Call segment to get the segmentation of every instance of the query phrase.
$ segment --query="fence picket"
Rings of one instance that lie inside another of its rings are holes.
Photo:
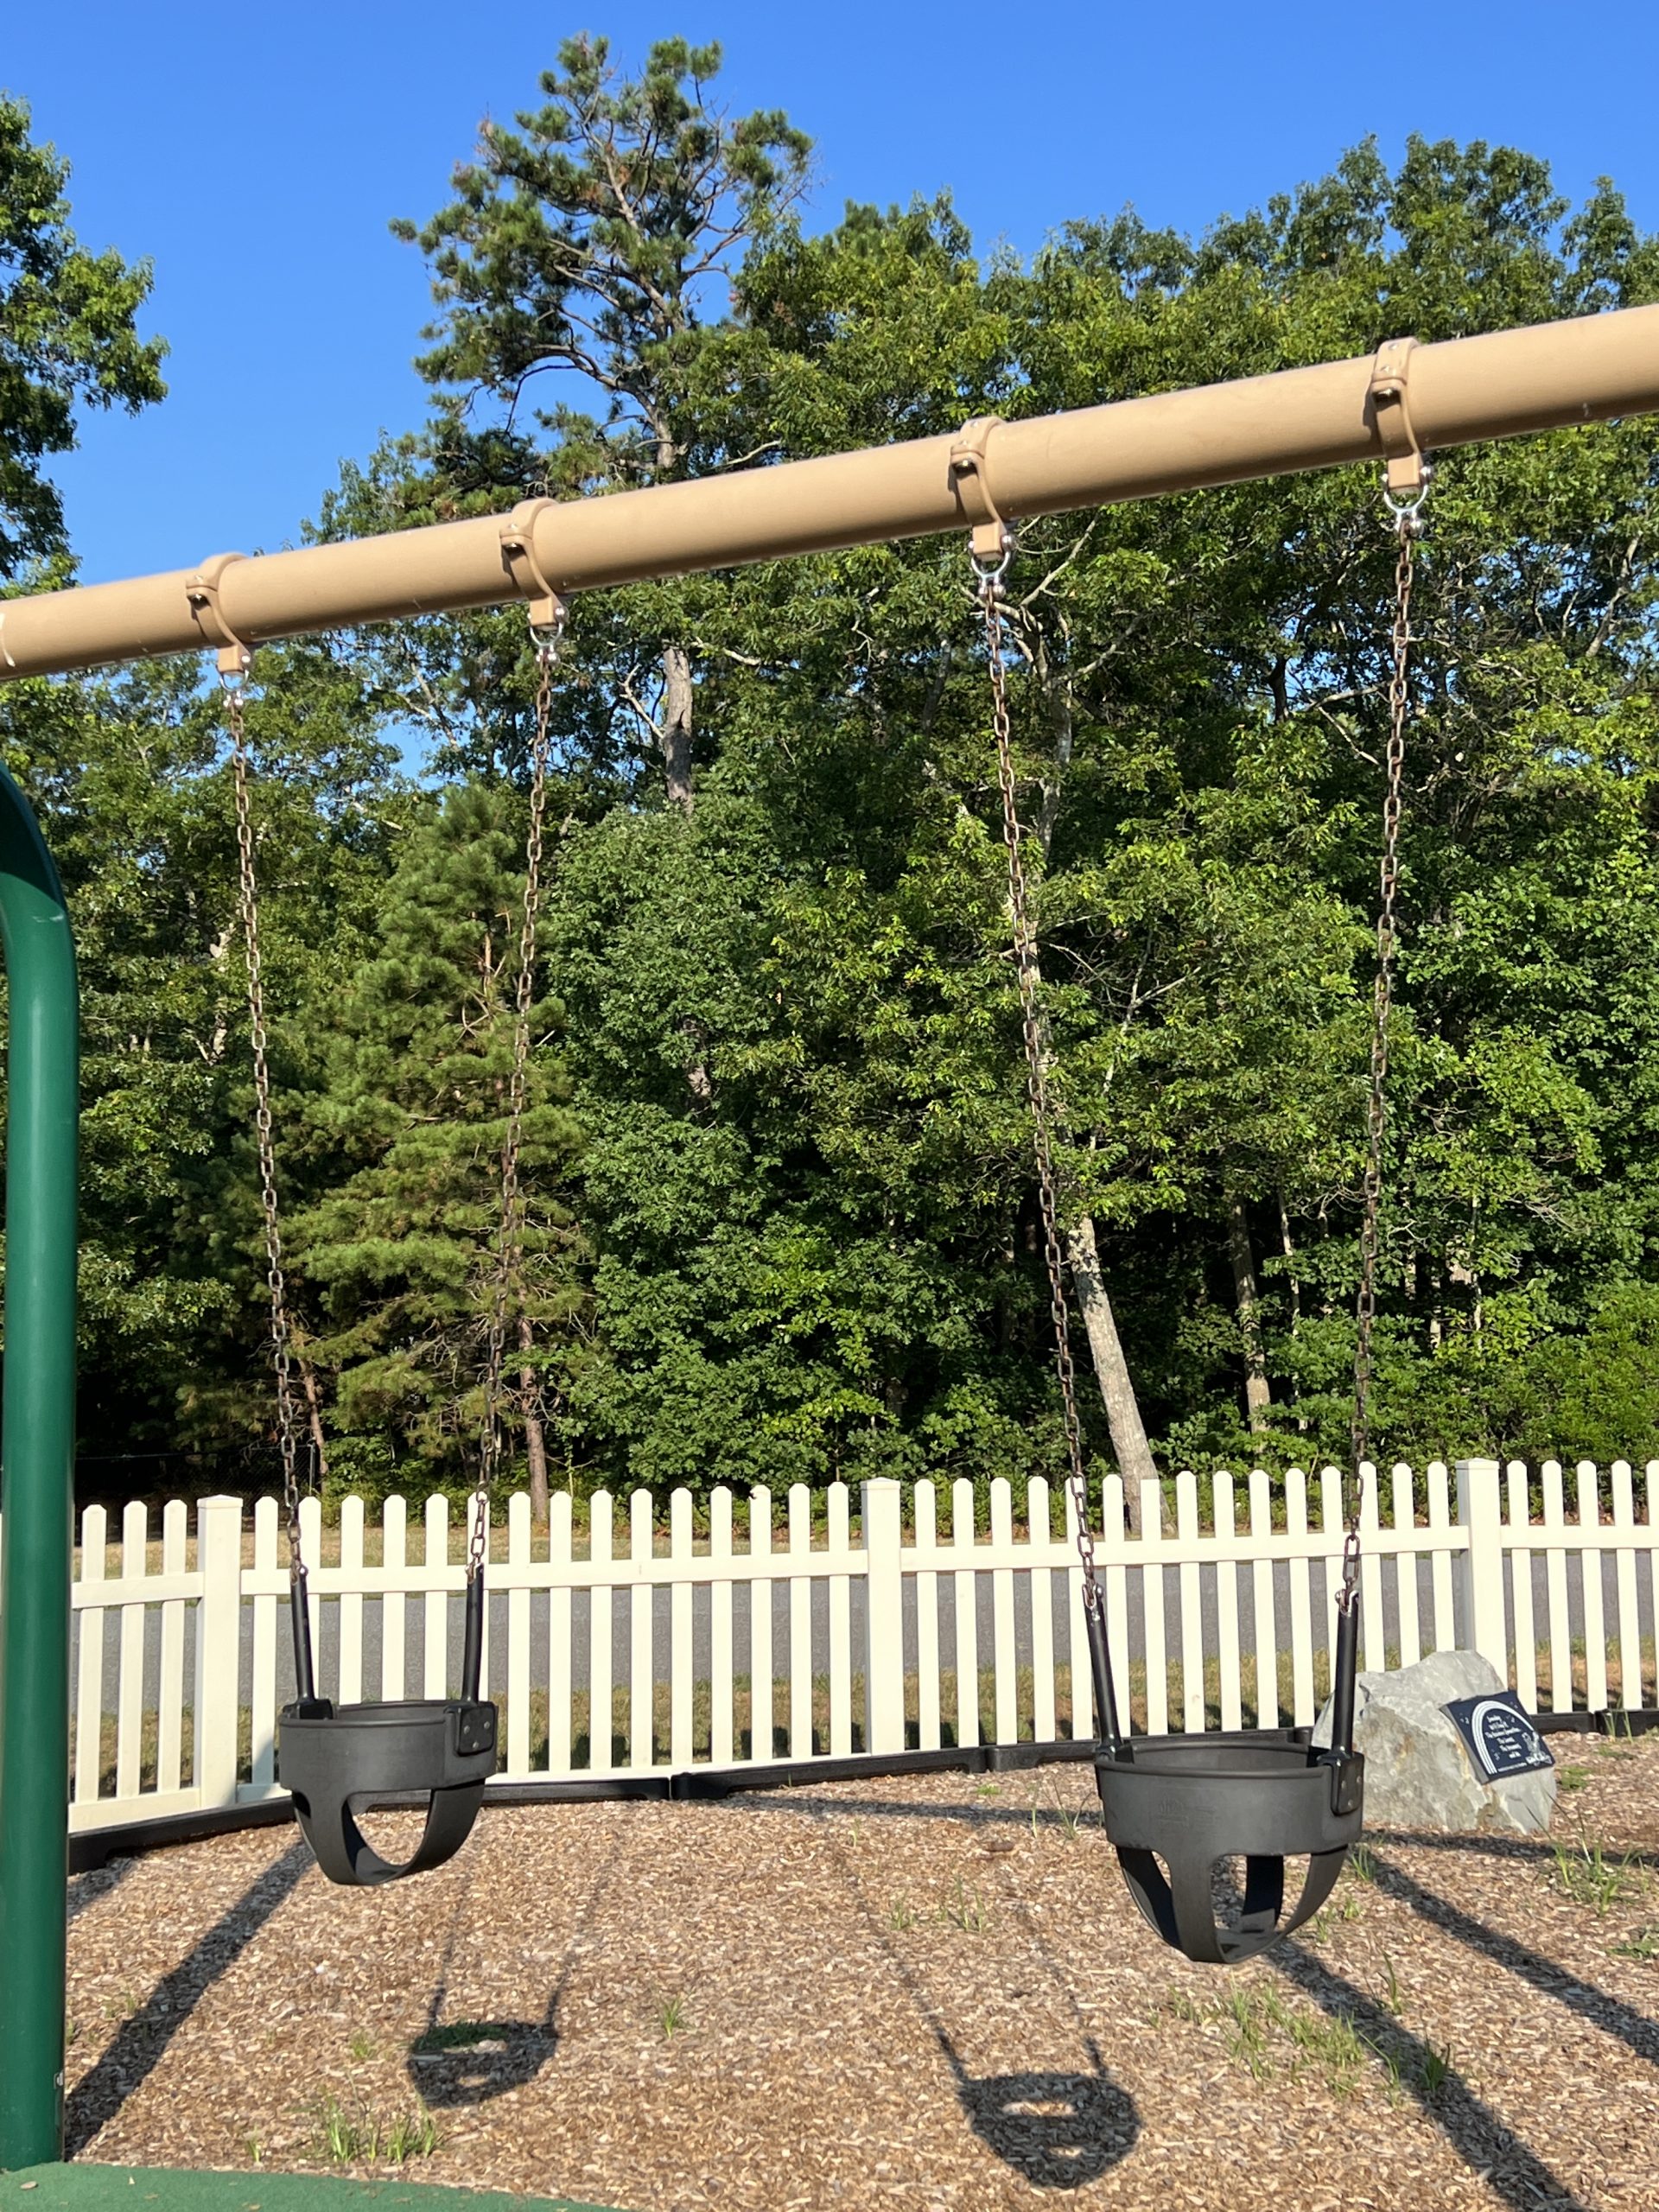
[[[992,1663],[995,1742],[1009,1745],[1019,1740],[1018,1685],[1013,1566],[999,1564],[992,1568]],[[1012,1491],[1006,1477],[994,1478],[989,1489],[991,1555],[1000,1560],[1010,1557],[1013,1548]]]
[[[1381,1471],[1372,1466],[1369,1478],[1360,1484],[1359,1501],[1363,1665],[1366,1670],[1379,1671],[1387,1666],[1386,1621],[1384,1612],[1381,1514]]]
[[[770,1761],[775,1755],[774,1584],[769,1577],[752,1581],[750,1595],[750,1669],[751,1694],[750,1758]],[[772,1494],[758,1484],[751,1490],[749,1510],[749,1546],[751,1559],[757,1563],[767,1560],[772,1552]]]
[[[629,1764],[633,1770],[646,1770],[654,1764],[653,1590],[648,1573],[653,1554],[654,1502],[649,1491],[636,1488],[630,1499],[630,1553]]]
[[[1618,1533],[1629,1532],[1632,1542],[1619,1546],[1615,1554],[1617,1631],[1618,1641],[1620,1675],[1620,1706],[1626,1711],[1639,1710],[1643,1703],[1642,1662],[1634,1537],[1635,1527],[1632,1470],[1627,1460],[1615,1460],[1610,1469],[1613,1524]]]
[[[717,1768],[729,1767],[734,1760],[734,1586],[729,1577],[733,1555],[733,1491],[721,1484],[711,1493],[709,1558],[714,1578],[710,1585],[710,1761]],[[751,1590],[751,1605],[769,1593],[756,1584]]]
[[[1031,1625],[1033,1687],[1033,1738],[1038,1743],[1052,1742],[1057,1735],[1052,1606],[1052,1572],[1046,1561],[1051,1531],[1049,1484],[1044,1477],[1032,1477],[1027,1490],[1027,1522],[1030,1543],[1035,1557],[1042,1562],[1029,1568],[1026,1576]]]
[[[1579,1554],[1586,1675],[1586,1708],[1595,1713],[1607,1708],[1606,1651],[1602,1552],[1587,1541]],[[1599,1527],[1599,1472],[1593,1462],[1580,1459],[1575,1471],[1580,1528],[1587,1533]]]
[[[611,1567],[613,1542],[613,1500],[608,1492],[595,1492],[590,1499],[589,1565],[591,1569],[589,1637],[589,1770],[599,1775],[614,1772],[613,1652],[614,1592],[608,1580],[601,1583],[598,1574]]]
[[[338,1602],[339,1666],[339,1699],[343,1703],[360,1703],[362,1697],[362,1633],[364,1599],[361,1591],[352,1587],[352,1576],[361,1574],[364,1562],[364,1503],[360,1497],[350,1496],[342,1500],[340,1512],[340,1562],[341,1593]]]
[[[831,1572],[828,1578],[830,1748],[831,1757],[848,1757],[852,1751],[852,1652],[850,1623],[850,1573],[844,1568]],[[828,1555],[832,1561],[844,1560],[850,1549],[849,1486],[840,1481],[830,1484],[826,1502]]]
[[[507,1755],[507,1772],[523,1779],[531,1774],[531,1594],[528,1586],[513,1579],[530,1567],[531,1557],[531,1500],[524,1492],[514,1492],[508,1501],[507,1675],[505,1683]]]
[[[896,1753],[906,1748],[907,1736],[902,1484],[894,1478],[874,1478],[861,1484],[861,1524],[864,1567],[864,1633],[859,1666],[862,1675],[863,1750],[868,1753]]]
[[[407,1601],[396,1585],[396,1578],[404,1573],[407,1561],[407,1506],[401,1496],[386,1498],[382,1515],[382,1555],[386,1580],[381,1600],[382,1680],[380,1694],[383,1700],[401,1700],[406,1694],[406,1655]]]
[[[1563,1478],[1560,1462],[1547,1459],[1542,1469],[1543,1522],[1546,1535],[1559,1534],[1560,1541],[1546,1548],[1546,1586],[1549,1640],[1552,1711],[1571,1711],[1574,1702],[1568,1607]]]
[[[196,1516],[198,1567],[201,1581],[197,1624],[193,1777],[197,1802],[203,1808],[232,1805],[238,1795],[239,1717],[243,1510],[238,1499],[218,1495],[199,1501]],[[273,1504],[270,1520],[273,1561],[275,1524]],[[264,1724],[268,1733],[272,1716],[268,1706]]]
[[[280,1600],[274,1592],[261,1591],[252,1600],[251,1693],[251,1783],[257,1790],[275,1786],[275,1735],[277,1703],[277,1617]],[[253,1523],[253,1554],[256,1573],[273,1578],[278,1570],[279,1510],[276,1499],[265,1496],[256,1502]]]
[[[789,1694],[789,1754],[791,1758],[809,1758],[813,1753],[812,1695],[811,1581],[806,1569],[810,1555],[810,1494],[807,1484],[792,1484],[788,1496],[789,1554],[797,1569],[790,1580]]]
[[[1178,1571],[1183,1731],[1200,1733],[1205,1726],[1205,1710],[1200,1570],[1196,1560],[1184,1560]],[[1196,1541],[1198,1532],[1197,1478],[1190,1471],[1182,1471],[1177,1477],[1177,1533],[1183,1546]]]
[[[156,1789],[162,1794],[178,1791],[181,1783],[185,1613],[184,1599],[168,1599],[161,1605]],[[183,1500],[168,1500],[162,1513],[162,1573],[166,1577],[183,1577],[187,1568],[188,1516]]]
[[[568,1491],[550,1497],[548,1554],[552,1585],[549,1595],[548,1641],[548,1770],[555,1775],[569,1772],[572,1766],[572,1583],[575,1579],[572,1560],[573,1498]]]
[[[1338,1546],[1343,1541],[1343,1478],[1334,1466],[1323,1466],[1319,1474],[1319,1527],[1325,1542]],[[1336,1652],[1336,1596],[1344,1576],[1340,1557],[1325,1557],[1325,1603],[1320,1610],[1325,1641],[1319,1648],[1324,1652],[1328,1680],[1332,1655]],[[1360,1496],[1365,1496],[1365,1470],[1372,1462],[1360,1459]],[[1365,1606],[1360,1606],[1360,1626],[1365,1626]]]
[[[102,1759],[102,1710],[105,1664],[105,1607],[87,1606],[79,1609],[74,1770],[74,1802],[79,1804],[95,1803],[100,1794]],[[92,1504],[82,1515],[80,1579],[84,1584],[107,1581],[107,1515],[105,1507]]]
[[[1253,1643],[1255,1663],[1256,1726],[1274,1728],[1280,1722],[1277,1664],[1276,1598],[1273,1563],[1265,1554],[1259,1554],[1252,1565]],[[1271,1489],[1268,1475],[1262,1470],[1252,1470],[1249,1483],[1251,1537],[1262,1543],[1273,1535]]]
[[[449,1594],[446,1588],[428,1586],[423,1604],[423,1697],[442,1700],[448,1694],[448,1671]],[[429,1497],[425,1506],[423,1562],[429,1578],[435,1570],[448,1569],[449,1501],[442,1495]]]
[[[1297,1726],[1310,1725],[1314,1718],[1310,1565],[1306,1555],[1294,1558],[1287,1564],[1292,1668],[1292,1720]],[[1306,1472],[1295,1467],[1287,1469],[1285,1478],[1287,1530],[1291,1538],[1306,1539],[1309,1534]]]
[[[1071,1702],[1070,1737],[1074,1742],[1084,1739],[1091,1732],[1091,1687],[1081,1566],[1077,1560],[1078,1522],[1075,1500],[1069,1482],[1062,1492],[1068,1562],[1065,1580],[1069,1694]],[[1127,1680],[1116,1676],[1114,1654],[1115,1690],[1120,1704],[1127,1691]]]
[[[486,1565],[482,1627],[480,1651],[479,1696],[486,1700],[492,1696],[491,1624],[496,1592],[495,1580],[488,1570],[494,1521],[492,1509],[486,1501],[483,1508],[483,1554]],[[469,1498],[462,1510],[460,1521],[462,1560],[468,1558],[470,1538],[479,1509],[475,1500]],[[464,1647],[464,1572],[461,1605],[455,1609],[459,1632],[454,1647],[454,1678],[459,1688],[460,1670]],[[449,1669],[446,1654],[446,1695]]]
[[[670,1764],[676,1769],[690,1768],[693,1761],[693,1535],[692,1498],[690,1491],[680,1486],[671,1496],[671,1557],[677,1572],[671,1592],[670,1692]]]
[[[1127,1565],[1108,1564],[1103,1579],[1103,1600],[1107,1613],[1108,1641],[1120,1734],[1127,1736],[1131,1728],[1132,1708]],[[1105,1478],[1101,1488],[1100,1508],[1103,1543],[1109,1560],[1122,1560],[1125,1553],[1126,1494],[1122,1478],[1115,1472]],[[1094,1733],[1090,1664],[1085,1639],[1082,1647],[1080,1670],[1075,1676],[1074,1735],[1086,1738]]]
[[[1230,1471],[1217,1471],[1213,1481],[1214,1516],[1217,1548],[1216,1568],[1216,1611],[1220,1726],[1224,1730],[1236,1730],[1243,1726],[1237,1565],[1230,1554],[1236,1540],[1235,1486]]]
[[[915,1577],[918,1672],[918,1746],[924,1751],[937,1751],[941,1745],[939,1660],[938,1574],[933,1568],[919,1568]],[[914,1541],[918,1559],[931,1556],[938,1548],[937,1491],[931,1480],[918,1480],[913,1490]]]
[[[1650,1618],[1655,1627],[1656,1659],[1654,1688],[1656,1706],[1659,1707],[1659,1460],[1649,1460],[1645,1467],[1643,1484],[1646,1510],[1644,1525],[1648,1551]]]
[[[1399,1663],[1403,1666],[1415,1663],[1422,1657],[1419,1604],[1419,1555],[1414,1549],[1397,1550],[1394,1560],[1395,1589],[1399,1635]],[[1416,1522],[1414,1478],[1411,1470],[1402,1465],[1395,1465],[1392,1485],[1392,1527],[1396,1536],[1409,1537],[1415,1533]]]
[[[1148,1734],[1161,1735],[1168,1732],[1168,1664],[1166,1618],[1161,1489],[1156,1480],[1147,1477],[1141,1482],[1142,1614],[1145,1637],[1147,1728]]]
[[[976,1545],[976,1503],[973,1483],[959,1478],[952,1484],[952,1548],[957,1563],[953,1575],[956,1673],[956,1739],[958,1746],[975,1746],[980,1742],[976,1579],[973,1565]]]
[[[313,1494],[301,1498],[300,1518],[302,1557],[314,1567],[321,1562],[322,1553],[321,1500]],[[308,1579],[307,1615],[320,1689],[325,1678],[321,1625],[321,1595],[315,1573]]]
[[[1431,1580],[1433,1649],[1440,1650],[1455,1649],[1459,1641],[1454,1595],[1453,1553],[1448,1544],[1431,1552]],[[1426,1471],[1429,1528],[1434,1531],[1445,1531],[1449,1538],[1456,1533],[1451,1509],[1449,1471],[1444,1462],[1431,1461]]]
[[[1509,1543],[1510,1611],[1516,1691],[1528,1710],[1537,1709],[1536,1656],[1533,1595],[1533,1551],[1524,1540],[1530,1528],[1527,1470],[1523,1463],[1511,1459],[1506,1471],[1508,1515],[1506,1534]]]
[[[119,1611],[116,1784],[117,1797],[136,1796],[140,1789],[143,1724],[144,1705],[145,1606],[142,1600],[121,1605]],[[147,1572],[149,1514],[145,1503],[133,1500],[123,1510],[121,1570],[124,1581],[142,1581]]]

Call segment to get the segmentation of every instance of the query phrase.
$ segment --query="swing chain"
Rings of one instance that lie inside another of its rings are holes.
[[[288,1307],[278,1205],[249,771],[245,728],[245,675],[220,670],[231,736],[241,918],[245,950],[256,1102],[255,1128],[270,1321],[270,1344],[275,1374],[278,1445],[287,1517],[290,1580],[303,1582],[305,1573],[300,1549],[298,1457],[298,1430],[294,1395],[292,1333]]]
[[[1351,1456],[1351,1484],[1343,1568],[1344,1596],[1351,1592],[1357,1569],[1360,1468],[1370,1450],[1370,1406],[1379,1249],[1379,1217],[1386,1128],[1389,1034],[1398,934],[1396,917],[1402,779],[1406,735],[1410,712],[1409,656],[1414,543],[1424,529],[1421,513],[1428,473],[1425,467],[1423,487],[1409,503],[1382,494],[1397,539],[1382,845],[1376,940],[1376,963],[1367,1109],[1367,1151],[1363,1187]]]
[[[1073,1503],[1084,1605],[1092,1614],[1101,1603],[1090,1515],[1058,1221],[1058,1185],[1052,1155],[1051,1109],[1038,996],[1039,969],[1018,810],[1003,644],[1003,581],[1014,550],[1009,536],[1000,564],[988,565],[969,552],[984,626],[1007,868],[1008,897],[1027,1063],[1027,1077],[1057,1370],[1061,1393],[1070,1491]]]
[[[550,621],[531,620],[531,633],[537,669],[525,876],[514,1001],[514,1023],[506,1122],[501,1160],[501,1209],[499,1252],[487,1336],[479,1467],[468,1548],[468,1580],[481,1576],[485,1565],[491,1490],[499,1465],[501,1445],[499,1420],[509,1306],[522,1271],[524,1223],[520,1163],[526,1099],[537,938],[542,893],[543,835],[553,681],[565,620],[564,606],[555,600]]]

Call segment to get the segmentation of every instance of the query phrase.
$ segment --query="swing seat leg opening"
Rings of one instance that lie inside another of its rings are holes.
[[[474,1700],[397,1701],[335,1708],[328,1700],[312,1698],[283,1708],[278,1732],[278,1780],[293,1794],[296,1819],[325,1878],[341,1886],[374,1886],[433,1869],[454,1856],[468,1837],[481,1802],[485,1781],[497,1768],[496,1709],[491,1702]],[[402,1861],[388,1861],[364,1837],[357,1816],[372,1801],[427,1795],[425,1827],[413,1853]]]
[[[1313,1748],[1308,1729],[1139,1739],[1096,1756],[1096,1773],[1107,1834],[1139,1910],[1161,1938],[1197,1963],[1231,1966],[1255,1957],[1303,1925],[1328,1898],[1363,1826],[1363,1760],[1360,1754],[1325,1754]],[[1217,1919],[1212,1881],[1217,1863],[1243,1860],[1243,1895],[1236,1924],[1224,1927]],[[1308,1866],[1300,1893],[1286,1911],[1286,1859],[1306,1857]]]

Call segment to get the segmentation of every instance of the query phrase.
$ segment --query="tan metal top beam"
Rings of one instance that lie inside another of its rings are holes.
[[[952,467],[950,435],[577,501],[529,503],[512,517],[491,517],[245,559],[227,556],[188,569],[0,603],[0,681],[152,656],[535,597],[541,579],[560,593],[972,526],[995,513],[1025,517],[1384,457],[1399,444],[1378,427],[1371,356],[988,427],[978,442],[979,468],[969,477]],[[1410,426],[1425,450],[1659,410],[1659,305],[1412,348],[1408,356]]]

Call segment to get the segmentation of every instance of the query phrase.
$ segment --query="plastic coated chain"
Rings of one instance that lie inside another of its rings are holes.
[[[292,1334],[288,1312],[276,1183],[248,760],[245,743],[244,677],[226,675],[223,679],[232,741],[240,912],[244,939],[256,1100],[255,1128],[266,1262],[271,1348],[276,1384],[278,1446],[283,1473],[291,1579],[303,1580],[299,1531],[298,1430],[294,1402]]]
[[[564,624],[562,610],[552,625],[532,629],[538,676],[531,757],[531,783],[525,878],[514,1007],[514,1030],[506,1125],[502,1154],[500,1237],[487,1338],[479,1468],[468,1549],[468,1578],[480,1576],[485,1565],[490,1494],[500,1458],[500,1399],[509,1307],[523,1263],[524,1211],[519,1172],[525,1106],[537,939],[542,889],[543,851],[553,676]]]

